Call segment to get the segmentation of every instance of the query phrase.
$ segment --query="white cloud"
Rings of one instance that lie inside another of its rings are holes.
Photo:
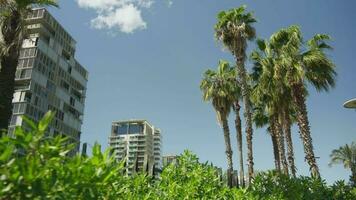
[[[171,0],[167,0],[167,4],[169,8],[170,7],[173,5],[173,1]]]
[[[155,0],[77,0],[79,7],[87,9],[92,9],[97,13],[97,17],[91,20],[91,27],[98,29],[107,29],[113,31],[118,30],[125,33],[132,33],[137,30],[144,29],[147,27],[147,23],[143,19],[141,13],[142,9],[147,9],[151,7]]]
[[[131,33],[136,30],[141,29],[145,29],[146,27],[146,22],[144,22],[141,16],[141,12],[137,7],[132,4],[128,4],[118,8],[112,11],[109,11],[102,14],[99,14],[97,18],[93,19],[91,22],[92,27],[96,28],[97,29],[118,29],[123,32],[126,33]]]

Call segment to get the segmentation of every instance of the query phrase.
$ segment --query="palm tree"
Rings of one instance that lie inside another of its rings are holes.
[[[14,91],[15,75],[16,69],[18,62],[19,53],[22,43],[26,36],[25,20],[32,6],[57,6],[56,0],[0,0],[0,28],[2,37],[0,43],[0,130],[7,129],[12,113],[12,100]]]
[[[275,167],[276,171],[280,172],[281,170],[281,163],[279,149],[277,141],[276,134],[274,126],[271,122],[270,117],[269,119],[268,115],[265,110],[265,106],[261,105],[258,105],[258,103],[254,101],[254,98],[252,98],[255,108],[254,106],[253,120],[257,128],[262,128],[268,125],[267,130],[267,132],[271,138],[271,140],[273,148],[274,159]]]
[[[306,103],[307,85],[309,83],[319,91],[327,91],[335,85],[335,77],[336,75],[334,63],[329,59],[324,50],[331,49],[326,40],[330,40],[330,36],[323,34],[316,34],[311,39],[306,42],[303,41],[301,32],[299,26],[290,26],[289,28],[283,29],[272,35],[270,42],[273,48],[280,60],[279,65],[277,65],[276,70],[281,72],[284,76],[284,80],[291,91],[291,95],[293,99],[296,110],[296,117],[304,147],[305,157],[310,167],[311,175],[314,177],[320,177],[318,166],[315,157],[310,130],[309,122]]]
[[[225,145],[227,161],[228,165],[228,183],[229,187],[232,187],[232,176],[233,168],[232,155],[232,151],[230,137],[230,133],[228,123],[228,117],[232,106],[236,98],[232,94],[236,94],[236,82],[232,81],[235,77],[234,69],[230,67],[229,62],[221,60],[219,63],[217,71],[208,70],[204,73],[204,77],[201,83],[200,88],[203,93],[203,101],[211,101],[217,115],[217,119],[219,123],[223,129]]]
[[[237,95],[237,99],[234,103],[233,105],[233,109],[235,112],[235,120],[236,136],[239,154],[240,173],[240,183],[241,187],[245,187],[245,180],[244,175],[245,177],[244,171],[243,156],[243,152],[242,133],[242,124],[240,115],[240,111],[241,107],[238,98],[239,100],[241,95],[240,93],[240,89]]]
[[[356,143],[352,141],[351,145],[346,144],[345,146],[342,146],[338,149],[333,150],[330,156],[331,158],[331,160],[329,166],[331,166],[334,164],[343,164],[345,169],[346,168],[352,169],[351,170],[351,174],[350,179],[351,183],[355,188],[356,184]]]
[[[253,40],[255,37],[255,28],[251,25],[257,21],[250,12],[246,13],[246,6],[242,6],[238,8],[220,12],[217,17],[218,21],[215,27],[215,36],[218,40],[222,42],[225,47],[232,53],[235,58],[236,62],[236,71],[239,76],[237,79],[241,86],[244,105],[244,115],[246,123],[246,134],[248,153],[247,157],[248,167],[248,181],[251,182],[254,173],[254,169],[252,140],[253,135],[252,118],[252,111],[250,99],[250,94],[245,66],[247,43],[248,40]]]
[[[258,49],[251,54],[251,58],[254,63],[253,72],[251,76],[254,83],[254,89],[252,93],[252,98],[255,105],[259,105],[260,110],[265,110],[268,120],[273,144],[277,143],[278,148],[278,157],[276,156],[283,166],[283,171],[285,174],[289,174],[288,165],[285,153],[285,140],[283,128],[283,121],[284,119],[282,115],[283,108],[288,106],[289,104],[288,98],[286,94],[287,89],[283,84],[280,74],[275,70],[277,61],[272,50],[267,42],[262,40],[257,40]],[[276,169],[280,168],[279,163],[276,162]],[[275,154],[277,151],[274,150]]]
[[[232,95],[236,98],[235,102],[233,104],[233,109],[235,113],[235,122],[236,136],[238,149],[239,155],[240,175],[240,183],[241,187],[245,187],[245,180],[244,175],[245,177],[244,170],[243,152],[242,133],[242,124],[240,114],[241,107],[240,105],[240,101],[242,97],[241,92],[241,88],[238,84],[237,86],[236,82],[235,77],[231,80],[231,81],[235,82],[231,84],[236,84],[236,91],[235,94],[230,94]]]
[[[283,116],[281,117],[283,117],[282,121],[283,131],[284,132],[287,146],[287,158],[291,173],[293,177],[296,177],[296,172],[297,170],[295,165],[294,150],[292,136],[291,131],[291,127],[295,117],[293,115],[295,114],[295,110],[293,109],[289,109],[286,107],[284,107],[282,112]]]

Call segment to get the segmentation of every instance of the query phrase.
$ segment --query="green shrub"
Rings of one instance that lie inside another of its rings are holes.
[[[128,177],[124,172],[124,162],[116,162],[114,158],[110,156],[109,151],[101,152],[99,144],[95,144],[92,151],[92,155],[87,157],[78,155],[72,157],[66,156],[75,146],[69,145],[67,139],[60,136],[52,138],[45,137],[45,131],[54,114],[48,112],[38,125],[26,119],[25,120],[32,129],[29,133],[17,126],[14,138],[6,136],[0,137],[0,199],[61,199],[65,200],[76,199],[119,199],[138,200],[145,199],[154,200],[161,199],[165,200],[180,199],[240,199],[244,200],[257,199],[277,200],[286,199],[346,200],[356,199],[356,189],[340,181],[329,187],[323,180],[306,177],[291,178],[272,171],[261,173],[255,177],[254,181],[248,188],[242,189],[234,188],[228,189],[218,175],[216,169],[207,163],[200,163],[198,157],[187,150],[179,158],[178,164],[166,167],[159,178],[155,180],[151,177],[143,173]]]
[[[232,194],[227,187],[223,184],[218,175],[216,169],[212,166],[208,164],[200,164],[197,156],[186,150],[178,159],[178,165],[172,164],[165,168],[162,173],[159,181],[157,186],[158,190],[159,196],[164,199],[231,199]]]
[[[292,178],[283,174],[274,171],[270,171],[258,174],[249,188],[249,191],[253,193],[256,197],[260,197],[262,199],[288,199],[299,200],[330,199],[331,195],[329,190],[326,185],[325,181],[318,179],[313,179],[309,177]]]
[[[14,138],[5,136],[0,139],[0,199],[135,199],[145,197],[149,187],[149,178],[143,175],[138,175],[131,177],[123,176],[123,163],[117,163],[114,158],[109,156],[109,150],[102,153],[98,144],[94,145],[91,157],[82,157],[78,155],[69,158],[66,154],[72,150],[75,145],[68,145],[67,139],[60,136],[52,138],[44,137],[45,131],[54,114],[49,112],[37,126],[27,119],[26,121],[32,127],[32,131],[26,132],[20,127],[16,128]]]

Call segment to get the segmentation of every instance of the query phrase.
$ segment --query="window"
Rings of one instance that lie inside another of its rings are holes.
[[[36,56],[37,51],[36,48],[24,48],[26,49],[21,49],[19,54],[19,58],[33,57]]]
[[[70,105],[74,107],[75,105],[75,101],[73,97],[70,97]]]
[[[69,89],[69,84],[62,80],[61,82],[61,86],[68,91]]]
[[[26,109],[26,104],[24,103],[17,103],[19,104],[14,104],[13,107],[13,113],[15,114],[20,113],[24,113]]]
[[[25,100],[26,102],[30,102],[31,100],[32,94],[29,92],[28,91],[25,95],[24,101]]]
[[[11,118],[10,125],[11,126],[17,125],[16,124],[17,118],[18,117],[13,115]]]
[[[22,59],[21,58],[18,62],[18,66],[19,70],[21,68],[23,68],[24,60]]]
[[[34,102],[34,105],[38,106],[39,104],[39,99],[36,95]]]
[[[121,124],[117,126],[117,132],[115,132],[119,135],[124,135],[128,133],[128,124]]]
[[[13,113],[18,113],[19,105],[20,104],[14,104],[13,107]]]
[[[46,87],[49,91],[54,93],[56,89],[56,86],[49,80],[47,80]]]
[[[27,67],[33,67],[34,62],[34,58],[29,58],[31,59],[28,59]]]
[[[136,134],[143,133],[143,125],[139,124],[130,124],[129,127],[129,134]]]

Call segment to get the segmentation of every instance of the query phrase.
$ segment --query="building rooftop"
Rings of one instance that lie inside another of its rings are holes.
[[[112,122],[113,125],[117,124],[128,123],[145,123],[152,127],[152,126],[147,120],[143,119],[129,119],[127,120],[120,120]]]
[[[347,108],[355,108],[356,110],[356,98],[352,98],[354,99],[349,100],[344,103],[344,107]]]

